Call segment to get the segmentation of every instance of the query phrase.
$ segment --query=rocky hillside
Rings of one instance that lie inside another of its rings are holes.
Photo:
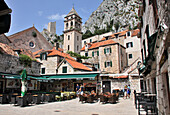
[[[84,24],[82,29],[83,33],[86,33],[87,30],[90,30],[93,34],[95,31],[95,29],[107,29],[111,31],[116,31],[114,32],[121,31],[127,29],[131,29],[136,28],[139,21],[138,12],[139,4],[139,0],[103,0],[103,1],[99,7],[98,7],[96,11],[93,12],[89,18]]]

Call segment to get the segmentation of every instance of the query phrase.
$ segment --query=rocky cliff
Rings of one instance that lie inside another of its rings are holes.
[[[85,23],[83,26],[82,30],[84,34],[87,30],[90,30],[93,34],[95,30],[96,29],[108,29],[115,32],[120,31],[127,29],[131,29],[136,28],[139,21],[138,12],[139,4],[139,0],[103,0],[103,1],[99,7],[98,7],[96,11],[93,12],[89,18]]]

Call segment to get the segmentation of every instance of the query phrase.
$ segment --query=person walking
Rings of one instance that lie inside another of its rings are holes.
[[[130,85],[128,85],[127,90],[127,94],[128,98],[130,98],[130,94],[131,90],[130,89]]]
[[[80,90],[79,92],[80,87],[77,83],[76,89],[76,93],[78,97]]]
[[[83,90],[84,88],[82,84],[81,83],[80,90],[80,94],[83,95]]]

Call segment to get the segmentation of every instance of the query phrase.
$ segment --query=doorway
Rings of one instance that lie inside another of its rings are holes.
[[[111,85],[110,81],[103,81],[103,86],[102,84],[103,92],[103,93],[108,92],[112,93],[111,92]]]
[[[3,93],[3,81],[0,81],[0,93]]]

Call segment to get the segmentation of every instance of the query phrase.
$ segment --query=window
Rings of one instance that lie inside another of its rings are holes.
[[[66,64],[66,61],[64,61],[64,64]]]
[[[77,51],[79,51],[79,46],[77,46]]]
[[[104,50],[104,54],[108,54],[112,52],[111,49],[112,48],[105,48]]]
[[[68,50],[70,50],[70,46],[68,44]]]
[[[66,23],[66,28],[68,28],[68,23]]]
[[[90,39],[90,44],[92,41],[92,39]]]
[[[71,20],[71,26],[73,26],[73,22]]]
[[[63,67],[62,69],[62,73],[67,73],[67,67]]]
[[[85,56],[88,57],[88,52],[87,53],[86,51]]]
[[[79,36],[77,36],[77,41],[79,41]]]
[[[128,30],[127,35],[128,36],[130,36],[130,32]]]
[[[32,49],[34,47],[34,43],[31,41],[29,44],[29,45]]]
[[[47,60],[47,54],[45,53],[41,53],[40,56],[40,60]]]
[[[105,62],[105,68],[110,67],[112,67],[112,61],[109,61]]]
[[[119,34],[115,34],[116,38],[118,38]]]
[[[134,47],[133,46],[133,42],[130,42],[126,43],[126,48]]]
[[[41,68],[41,74],[45,74],[45,68]]]
[[[129,59],[133,58],[132,54],[129,54]]]
[[[70,40],[70,35],[68,35],[68,40]]]
[[[84,41],[84,46],[86,43],[86,41]]]
[[[97,69],[99,69],[99,64],[94,64],[94,67]]]

